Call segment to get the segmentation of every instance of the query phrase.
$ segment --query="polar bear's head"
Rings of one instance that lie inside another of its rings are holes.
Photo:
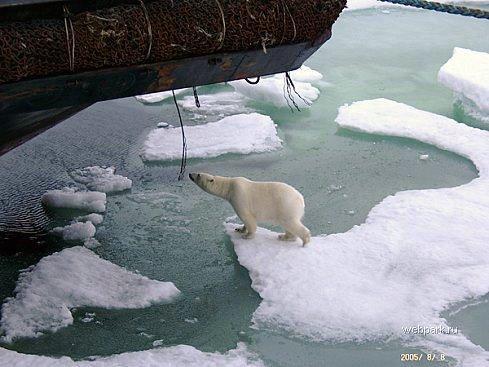
[[[214,195],[219,195],[220,187],[217,177],[206,173],[190,173],[188,177],[202,189],[207,192]]]

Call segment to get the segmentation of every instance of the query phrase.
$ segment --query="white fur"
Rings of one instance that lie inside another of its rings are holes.
[[[276,182],[255,182],[242,177],[229,177],[215,176],[204,173],[190,173],[190,177],[200,188],[209,193],[229,201],[238,216],[245,225],[239,229],[244,238],[252,238],[256,231],[258,223],[265,222],[282,226],[286,232],[278,237],[282,240],[295,240],[298,236],[305,246],[310,240],[310,232],[301,222],[305,207],[303,196],[293,187],[284,183]]]

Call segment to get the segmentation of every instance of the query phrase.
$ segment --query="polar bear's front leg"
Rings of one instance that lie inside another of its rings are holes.
[[[238,214],[238,215],[245,225],[243,227],[245,231],[241,238],[247,239],[250,239],[254,237],[255,234],[257,229],[257,225],[256,221],[254,217],[251,213],[247,212],[246,213],[242,213]]]
[[[241,233],[246,233],[246,227],[244,224],[243,226],[235,228],[235,231]]]

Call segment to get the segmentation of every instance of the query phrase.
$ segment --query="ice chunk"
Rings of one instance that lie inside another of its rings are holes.
[[[376,9],[379,8],[395,7],[413,9],[418,9],[413,7],[407,7],[403,5],[399,4],[395,4],[387,2],[374,0],[347,0],[347,6],[344,11],[360,10],[374,8]],[[484,4],[488,1],[480,0],[439,0],[436,2],[443,3],[453,4],[460,3],[469,3]]]
[[[441,68],[438,75],[438,80],[443,84],[453,90],[458,97],[462,96],[472,101],[480,111],[487,115],[489,114],[489,54],[484,52],[479,52],[456,47],[453,52],[453,55]]]
[[[37,337],[44,331],[55,331],[74,322],[70,308],[87,306],[109,308],[142,308],[158,302],[168,302],[180,293],[173,283],[153,280],[141,275],[130,272],[123,268],[101,258],[91,251],[81,246],[68,248],[41,259],[38,264],[21,273],[14,292],[15,296],[6,300],[2,307],[2,315],[0,324],[5,334],[4,341],[11,341],[15,338],[22,337]]]
[[[184,109],[195,113],[197,117],[205,117],[209,115],[223,117],[229,115],[241,113],[249,113],[253,111],[245,106],[247,99],[243,97],[240,93],[234,92],[221,92],[213,94],[206,94],[199,96],[200,108],[196,107],[194,96],[187,96],[180,100],[179,103]]]
[[[166,128],[171,126],[171,125],[165,122],[159,122],[157,125],[158,128]]]
[[[429,159],[429,155],[427,154],[421,154],[423,155],[419,155],[419,159],[421,160],[425,160],[424,161]]]
[[[89,313],[87,312],[84,317],[79,320],[85,323],[88,323],[94,321],[95,315],[97,314],[93,313]]]
[[[101,245],[99,241],[92,237],[86,239],[83,244],[86,248],[92,249],[100,246]]]
[[[93,223],[89,221],[85,222],[75,222],[63,227],[58,227],[54,228],[51,232],[61,237],[65,240],[69,240],[73,241],[84,240],[91,238],[95,235],[96,229]]]
[[[158,339],[156,341],[155,339],[152,343],[152,346],[155,347],[157,347],[163,345],[164,341],[162,339]]]
[[[88,360],[74,361],[68,357],[57,358],[25,354],[20,353],[3,348],[0,348],[0,359],[2,366],[29,367],[117,367],[157,367],[219,367],[223,366],[228,367],[264,367],[263,362],[255,355],[249,351],[243,343],[238,343],[238,347],[223,354],[217,352],[211,353],[207,352],[203,352],[191,346],[181,345],[170,347],[161,347],[143,351],[129,352],[106,357],[98,357]]]
[[[142,95],[138,95],[134,97],[139,102],[147,104],[156,103],[160,102],[172,97],[172,92],[171,90],[169,91],[159,92]],[[187,92],[190,89],[188,88],[182,88],[184,89],[179,89],[174,91],[176,96],[177,95]]]
[[[90,190],[108,193],[122,191],[131,188],[132,184],[132,180],[120,175],[115,174],[115,167],[109,167],[92,166],[75,170],[70,173],[71,177],[77,182],[85,185]]]
[[[310,67],[304,65],[300,67],[300,68],[290,72],[291,79],[295,82],[314,83],[318,82],[323,79],[323,75],[319,72],[310,68]],[[274,78],[283,78],[283,74],[277,74]]]
[[[264,229],[259,229],[254,239],[246,240],[234,231],[235,224],[226,224],[227,231],[233,242],[239,263],[248,269],[253,287],[263,299],[253,316],[253,321],[257,327],[279,329],[320,341],[349,341],[386,340],[393,337],[401,339],[404,343],[423,346],[436,345],[436,349],[464,359],[464,363],[470,360],[489,360],[489,354],[465,338],[462,334],[416,335],[404,333],[402,327],[419,326],[448,326],[440,313],[454,303],[481,296],[489,292],[489,195],[489,132],[469,127],[448,118],[384,99],[376,99],[341,107],[336,121],[342,127],[362,132],[411,138],[454,152],[472,160],[479,170],[479,178],[459,187],[424,190],[403,191],[386,198],[371,210],[364,224],[354,227],[347,232],[313,237],[310,244],[303,249],[298,241],[293,243],[282,242],[277,239],[278,234]]]
[[[261,79],[257,85],[250,84],[245,80],[237,80],[229,83],[236,91],[248,98],[263,102],[270,103],[277,107],[287,107],[288,105],[287,101],[284,96],[285,82],[283,73],[275,76]],[[295,101],[300,108],[309,107],[309,104],[316,100],[320,96],[320,91],[309,83],[297,81],[294,84],[297,91],[308,103],[304,102],[299,96],[292,92],[293,97]],[[305,80],[308,77],[314,79],[314,76],[306,71],[299,71],[297,75],[302,76]],[[290,106],[293,103],[289,101]]]
[[[187,148],[187,158],[205,158],[214,157],[228,153],[248,154],[254,152],[266,152],[281,148],[281,141],[277,134],[275,125],[270,117],[256,113],[240,114],[226,117],[216,122],[203,125],[189,126],[185,128]],[[170,128],[168,129],[156,129],[150,132],[144,144],[142,158],[147,161],[156,161],[180,159],[182,152],[182,140],[180,128]]]
[[[97,192],[77,191],[76,189],[67,187],[60,190],[49,190],[42,196],[41,200],[44,205],[55,208],[67,208],[98,212],[105,212],[106,194],[101,192]]]
[[[102,223],[103,221],[103,216],[99,214],[96,213],[93,213],[83,216],[76,217],[75,220],[76,221],[84,222],[89,221],[93,223],[94,225],[98,225]]]
[[[347,6],[344,11],[359,10],[360,10],[372,8],[378,8],[393,7],[397,6],[395,4],[374,0],[348,0],[347,2]]]

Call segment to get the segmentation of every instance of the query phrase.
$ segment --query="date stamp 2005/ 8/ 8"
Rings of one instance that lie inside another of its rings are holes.
[[[430,362],[434,362],[445,361],[445,354],[439,353],[401,353],[400,356],[400,360],[404,362],[419,362],[425,360]]]

